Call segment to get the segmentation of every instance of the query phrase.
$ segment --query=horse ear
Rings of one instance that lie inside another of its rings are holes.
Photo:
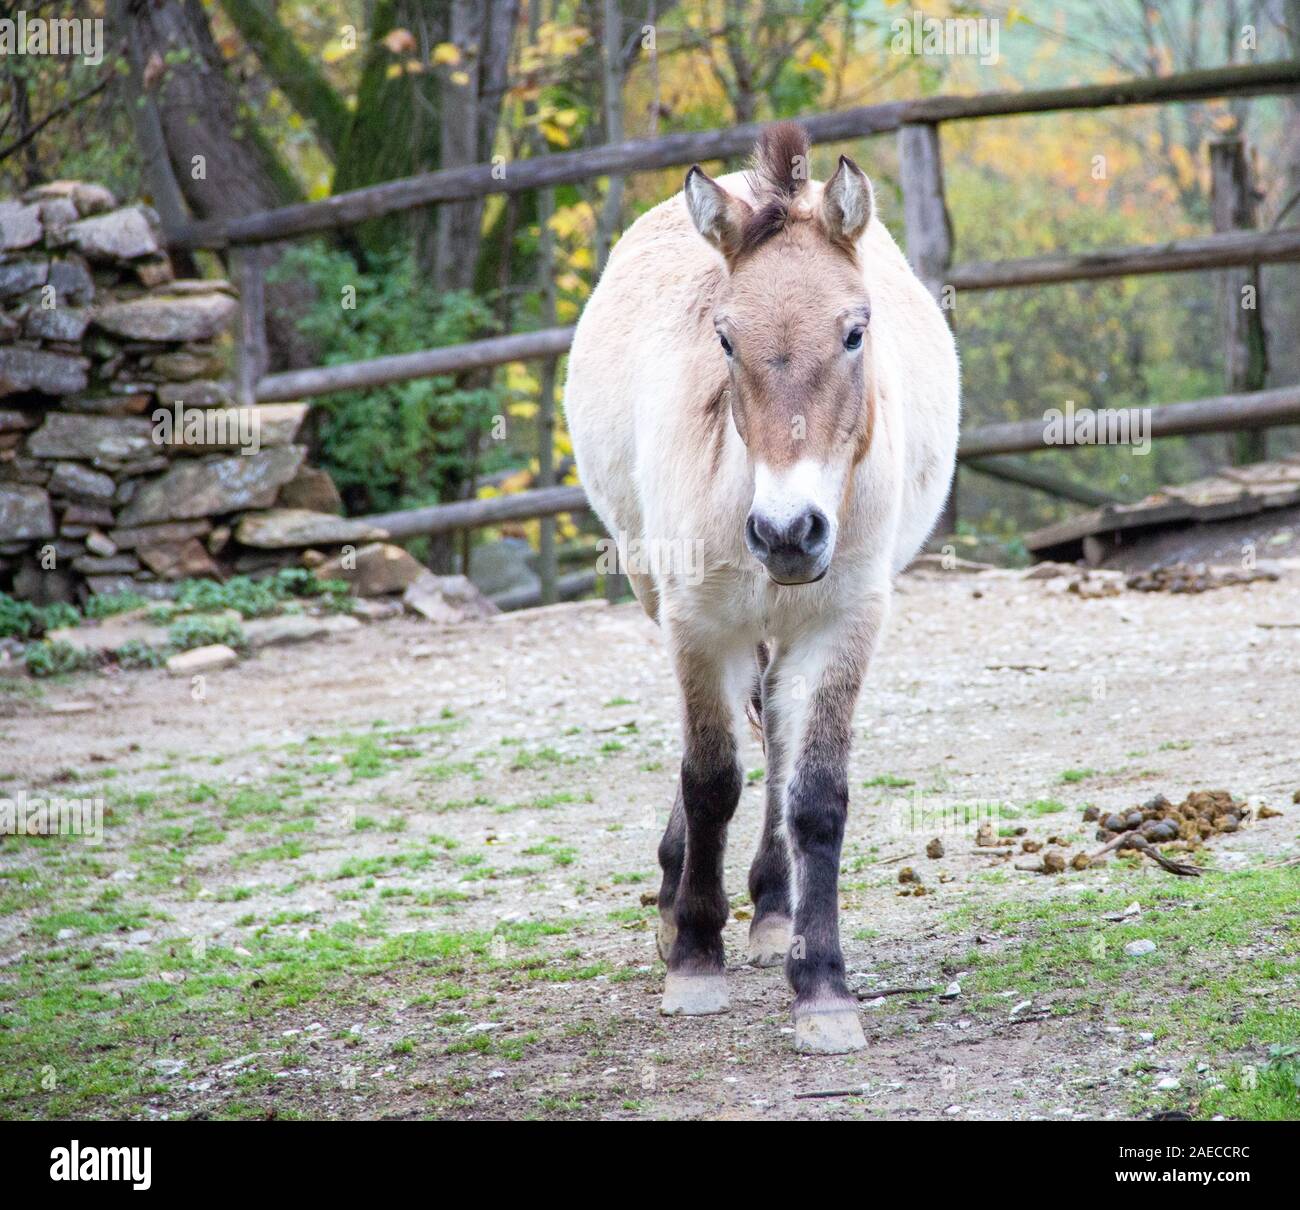
[[[725,190],[696,165],[691,168],[685,179],[684,192],[687,209],[699,234],[719,251],[730,263],[739,250],[744,222],[752,213],[752,208],[743,200]]]
[[[829,238],[835,242],[853,246],[866,229],[874,212],[874,196],[872,186],[863,171],[849,157],[841,156],[836,171],[825,187],[822,201],[821,216]]]

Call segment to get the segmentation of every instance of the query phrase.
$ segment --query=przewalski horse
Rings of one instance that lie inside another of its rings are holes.
[[[660,946],[668,967],[663,1013],[708,1014],[727,1009],[722,929],[729,913],[723,881],[724,836],[742,790],[736,738],[738,707],[752,693],[766,752],[766,819],[748,881],[754,907],[748,959],[763,966],[783,959],[794,994],[795,1042],[802,1051],[836,1053],[865,1046],[855,999],[847,989],[838,928],[838,870],[848,805],[847,766],[855,702],[889,610],[892,579],[919,550],[942,507],[953,471],[959,412],[958,363],[948,325],[875,213],[872,189],[862,170],[844,156],[826,184],[808,179],[809,143],[803,128],[789,123],[769,128],[760,139],[752,172],[713,180],[694,166],[682,192],[642,216],[619,241],[577,327],[569,367],[566,410],[582,482],[601,520],[630,549],[654,549],[655,565],[628,568],[639,602],[664,629],[684,701],[684,750],[677,798],[661,843]]]

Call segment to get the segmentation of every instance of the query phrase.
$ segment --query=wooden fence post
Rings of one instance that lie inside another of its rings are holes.
[[[234,250],[231,257],[240,297],[240,319],[237,348],[236,402],[241,406],[251,406],[257,402],[257,383],[266,371],[269,360],[265,322],[264,259],[259,246],[244,246]]]
[[[1226,390],[1231,394],[1263,389],[1268,369],[1265,329],[1262,321],[1259,264],[1224,271],[1220,277],[1225,328]],[[1233,135],[1210,142],[1212,217],[1216,233],[1254,229],[1257,222],[1257,207],[1245,145],[1240,137]],[[1255,429],[1229,434],[1228,459],[1239,466],[1266,459],[1268,437],[1263,429]]]
[[[952,228],[945,198],[939,130],[937,123],[900,125],[897,141],[900,183],[903,195],[904,229],[907,255],[917,275],[944,309],[948,322],[952,325],[951,290],[945,290],[947,273],[952,261]],[[936,536],[943,537],[956,531],[958,519],[957,474],[955,470],[948,498],[936,528]]]
[[[539,231],[538,258],[538,283],[541,318],[544,325],[551,328],[555,322],[557,295],[554,272],[554,234],[550,225],[555,212],[555,191],[549,187],[538,191],[537,208]],[[543,362],[539,378],[539,404],[537,416],[538,444],[538,486],[543,490],[554,485],[554,459],[555,393],[558,359],[549,356]],[[556,522],[553,515],[541,517],[539,524],[539,554],[540,604],[547,605],[557,602]],[[532,0],[529,6],[528,32],[530,43],[537,43],[544,18],[542,0]],[[548,155],[548,146],[539,129],[534,128],[532,135],[533,158],[541,160]],[[536,111],[531,104],[528,110],[530,118]]]
[[[621,0],[604,0],[603,92],[604,114],[607,142],[622,142],[624,136],[624,120],[622,40],[623,17]],[[597,280],[603,272],[621,219],[625,179],[617,174],[608,177],[608,193],[600,214],[597,236]],[[629,585],[625,576],[616,567],[605,574],[603,586],[606,600],[614,604],[628,593]]]

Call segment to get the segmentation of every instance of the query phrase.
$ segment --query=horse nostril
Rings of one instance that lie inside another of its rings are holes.
[[[803,538],[799,544],[803,552],[810,556],[814,556],[823,550],[829,537],[829,524],[827,518],[819,509],[813,508],[805,516],[806,527]]]
[[[774,534],[770,524],[752,512],[747,519],[745,530],[746,543],[752,554],[761,561],[766,559],[770,553]]]

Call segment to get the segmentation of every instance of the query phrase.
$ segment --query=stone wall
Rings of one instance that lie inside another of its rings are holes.
[[[0,590],[40,603],[132,589],[147,596],[165,596],[168,583],[189,576],[224,576],[299,562],[304,546],[328,547],[382,535],[337,516],[342,505],[327,475],[305,465],[306,448],[299,442],[306,405],[280,404],[247,409],[233,408],[225,372],[233,357],[229,329],[239,309],[230,283],[216,280],[177,280],[160,242],[156,215],[145,205],[122,206],[100,185],[58,181],[0,203]]]

